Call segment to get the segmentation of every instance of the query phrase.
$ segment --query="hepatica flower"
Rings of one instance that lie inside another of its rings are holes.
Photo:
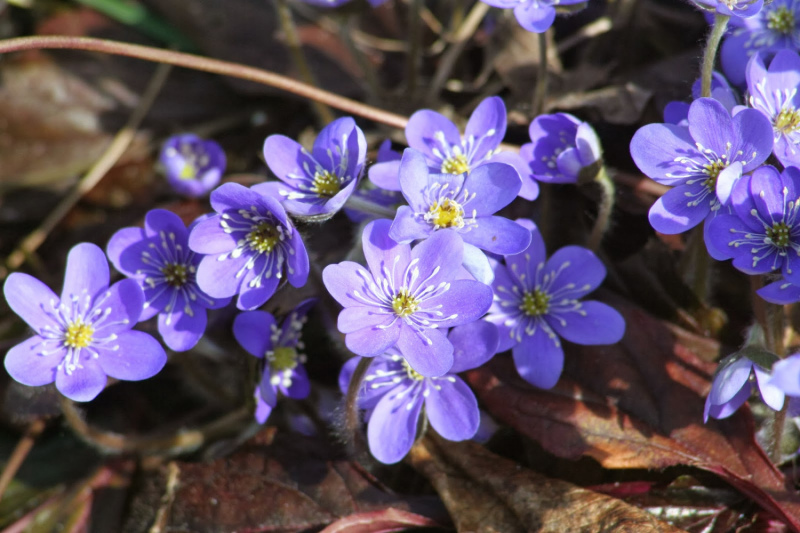
[[[595,301],[580,301],[583,297],[598,287],[606,275],[604,265],[590,250],[576,246],[568,246],[560,249],[547,259],[543,239],[533,223],[522,219],[520,224],[529,229],[532,236],[531,244],[522,253],[505,256],[505,265],[497,264],[493,285],[494,300],[487,319],[498,327],[500,338],[498,352],[511,349],[518,372],[526,381],[540,388],[551,388],[557,383],[563,369],[564,357],[561,339],[584,345],[614,344],[622,338],[625,328],[624,318],[608,305]]]
[[[338,318],[338,330],[345,334],[345,346],[358,355],[372,357],[380,355],[396,344],[414,370],[425,376],[441,376],[453,366],[453,346],[442,330],[451,327],[471,322],[481,317],[491,305],[492,295],[491,288],[477,281],[458,279],[464,244],[454,231],[439,231],[413,248],[406,244],[400,244],[389,237],[390,220],[380,219],[369,223],[363,231],[362,242],[368,269],[349,261],[327,266],[323,272],[324,284],[333,297],[344,307]]]
[[[166,210],[154,209],[146,215],[144,228],[124,228],[115,233],[110,240],[107,249],[109,259],[118,271],[138,282],[144,291],[145,299],[144,308],[140,320],[146,320],[158,314],[158,329],[167,346],[176,351],[184,351],[193,347],[204,333],[207,321],[206,310],[222,307],[229,302],[230,298],[213,299],[206,294],[197,286],[196,275],[201,256],[191,251],[188,246],[189,233],[179,216]]]
[[[737,352],[721,361],[714,376],[711,389],[705,403],[704,412],[704,421],[707,422],[709,417],[720,419],[726,418],[730,416],[750,398],[754,387],[757,387],[765,403],[774,410],[780,410],[784,402],[784,392],[774,382],[774,376],[771,380],[770,370],[759,365]],[[780,363],[776,363],[772,375],[777,377]]]
[[[253,309],[263,304],[273,295],[284,276],[292,286],[300,287],[305,284],[309,271],[309,261],[302,239],[279,202],[275,199],[234,183],[227,183],[214,190],[210,196],[211,206],[217,213],[201,221],[193,228],[189,236],[189,246],[192,251],[204,255],[198,267],[196,276],[198,287],[212,298],[227,298],[238,294],[237,307],[243,310]]]
[[[389,464],[398,462],[406,455],[415,441],[418,421],[424,407],[425,415],[436,432],[447,440],[456,441],[472,438],[479,428],[480,416],[477,402],[471,390],[456,374],[479,366],[492,357],[497,345],[497,332],[495,327],[483,321],[477,321],[470,324],[453,328],[447,337],[455,348],[453,366],[447,374],[439,377],[425,377],[416,372],[396,348],[391,348],[375,358],[368,369],[359,392],[359,407],[367,411],[368,425],[367,435],[370,451],[379,461]],[[340,388],[346,393],[353,371],[361,358],[357,357],[347,361],[340,374]]]
[[[512,221],[493,214],[515,200],[521,185],[519,174],[512,166],[502,163],[485,163],[468,174],[430,174],[424,156],[413,149],[406,149],[400,168],[400,179],[402,192],[409,205],[400,207],[388,235],[397,242],[409,243],[414,240],[426,238],[438,231],[445,229],[454,230],[463,238],[464,242],[492,253],[505,254],[517,253],[527,246],[530,238],[529,232]]]
[[[281,182],[272,182],[256,185],[252,189],[264,194],[276,196],[283,204],[287,211],[295,215],[306,216],[332,215],[342,207],[357,185],[363,171],[366,155],[366,143],[363,133],[352,118],[346,117],[332,121],[319,134],[310,153],[295,141],[282,135],[270,135],[264,143],[264,155],[266,163]]]
[[[205,195],[218,184],[226,167],[226,158],[221,146],[212,140],[204,140],[193,134],[183,134],[170,137],[163,145],[160,156],[160,162],[164,166],[167,179],[175,191],[186,196],[197,197]]]
[[[36,331],[36,335],[10,349],[5,358],[5,368],[14,380],[29,386],[40,386],[55,382],[56,388],[65,396],[75,401],[88,401],[93,399],[105,388],[107,376],[122,380],[135,381],[150,378],[160,371],[166,363],[166,352],[155,339],[146,333],[130,330],[138,321],[144,302],[143,292],[135,281],[126,279],[109,287],[109,270],[107,260],[101,249],[94,244],[82,243],[72,248],[68,256],[64,284],[60,298],[38,279],[23,273],[11,273],[4,285],[4,295],[11,309]]]
[[[747,274],[763,274],[779,269],[788,281],[800,284],[800,219],[797,214],[800,209],[800,170],[791,166],[781,174],[774,167],[764,166],[757,169],[750,176],[743,176],[734,188],[731,198],[734,214],[721,214],[710,221],[705,240],[712,242],[708,249],[716,259],[733,259],[733,266]]]
[[[272,410],[276,406],[279,392],[285,396],[296,399],[306,398],[310,391],[310,383],[303,365],[307,357],[299,351],[305,349],[301,339],[302,329],[308,312],[315,303],[317,299],[310,299],[301,303],[278,325],[272,314],[262,311],[249,311],[238,314],[234,322],[233,329],[235,338],[248,353],[265,361],[262,377],[255,393],[256,401],[255,417],[259,423],[264,424]]]
[[[748,18],[733,17],[730,21],[730,28],[720,50],[720,58],[723,70],[731,82],[741,87],[745,82],[746,67],[749,59],[757,52],[762,52],[770,56],[780,50],[798,50],[800,46],[800,0],[776,0],[767,3],[755,16]]]
[[[565,6],[586,3],[585,0],[480,0],[485,3],[497,8],[513,8],[515,17],[521,26],[525,29],[532,32],[541,33],[545,32],[553,24],[556,14],[556,6]]]
[[[403,197],[399,191],[387,190],[376,186],[370,181],[362,184],[361,188],[355,190],[353,196],[369,203],[375,204],[380,207],[393,207],[403,202]],[[378,164],[383,163],[396,163],[397,167],[394,171],[397,175],[401,158],[401,154],[392,149],[391,141],[387,139],[382,143],[378,149],[376,159]],[[365,212],[355,208],[346,207],[345,212],[352,222],[361,222],[375,217],[370,213]],[[370,169],[375,168],[375,164]]]
[[[762,9],[764,5],[764,0],[692,0],[702,9],[735,18],[748,18],[756,16]]]
[[[772,124],[775,144],[774,153],[781,163],[787,166],[795,166],[800,164],[800,96],[797,91],[800,86],[800,57],[794,50],[782,50],[777,53],[767,68],[761,54],[754,55],[747,67],[747,80],[750,106],[764,113]]]
[[[426,109],[415,112],[410,118],[405,133],[409,147],[421,152],[424,156],[432,173],[459,175],[471,172],[486,162],[500,162],[512,165],[520,174],[523,181],[519,195],[528,200],[534,200],[538,195],[538,185],[529,177],[524,163],[518,155],[508,152],[500,152],[499,146],[505,135],[507,124],[506,109],[502,99],[498,97],[490,97],[482,101],[472,114],[467,124],[463,138],[456,126],[449,119],[434,111]],[[380,187],[389,190],[401,190],[398,169],[398,163],[391,163],[374,164],[369,173],[370,180]]]
[[[639,169],[657,182],[675,187],[655,202],[649,213],[650,224],[658,231],[667,234],[681,233],[697,225],[728,201],[732,187],[742,174],[752,171],[764,162],[773,150],[772,127],[764,115],[752,109],[744,109],[732,117],[722,104],[712,98],[700,98],[691,104],[688,117],[688,128],[672,124],[650,124],[638,129],[631,142],[631,154]]]
[[[577,183],[581,170],[600,162],[602,158],[602,150],[599,139],[590,124],[581,121],[572,115],[565,113],[558,113],[549,115],[540,115],[531,122],[529,132],[532,142],[521,146],[520,154],[528,165],[531,173],[536,180],[549,183]]]

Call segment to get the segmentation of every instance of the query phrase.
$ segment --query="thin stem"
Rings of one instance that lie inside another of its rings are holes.
[[[436,99],[442,87],[447,80],[454,67],[456,62],[470,37],[474,34],[478,27],[489,10],[490,6],[484,2],[478,1],[473,7],[453,38],[453,43],[443,55],[440,61],[439,66],[431,82],[431,85],[427,95],[427,99],[432,101]]]
[[[341,38],[355,60],[366,83],[366,86],[373,100],[379,100],[382,94],[382,90],[377,76],[375,70],[368,57],[355,41],[354,36],[357,32],[358,26],[358,15],[354,13],[345,17],[339,25]]]
[[[125,435],[94,428],[87,423],[73,401],[62,397],[61,407],[66,422],[76,434],[90,444],[107,453],[135,453],[145,455],[157,455],[174,456],[196,451],[205,444],[225,436],[234,435],[247,425],[252,415],[252,409],[248,406],[244,406],[206,424],[196,429],[181,429],[171,434],[133,435]]]
[[[701,77],[701,97],[709,97],[711,94],[711,81],[716,57],[720,42],[726,30],[730,18],[728,15],[724,15],[717,13],[715,15],[713,28],[707,40],[703,57]]]
[[[772,422],[772,437],[770,453],[770,458],[774,465],[780,464],[782,457],[782,451],[781,447],[786,417],[788,409],[788,401],[785,401],[783,406],[780,411],[776,411]]]
[[[406,59],[407,73],[407,94],[410,98],[415,94],[417,86],[417,76],[419,71],[420,59],[421,37],[421,10],[423,6],[422,0],[412,0],[409,6],[408,17],[408,50]]]
[[[358,403],[358,398],[361,387],[369,367],[373,361],[373,358],[362,357],[358,363],[352,375],[348,388],[345,405],[345,429],[348,439],[348,445],[352,457],[358,457],[365,448],[363,435],[360,427],[361,421]]]
[[[710,271],[712,267],[711,259],[705,247],[703,225],[702,223],[692,230],[687,241],[686,249],[681,260],[680,267],[681,272],[688,285],[692,288],[695,294],[703,305],[707,302],[710,289]]]
[[[381,218],[386,218],[393,219],[396,214],[396,209],[394,208],[383,206],[353,194],[347,200],[344,207],[354,209],[367,214],[374,215]]]
[[[25,433],[16,446],[5,466],[0,477],[0,501],[5,492],[33,446],[38,437],[46,427],[44,419],[39,419],[30,424]]]
[[[321,102],[331,107],[352,115],[358,116],[400,129],[404,129],[408,121],[407,117],[376,108],[273,72],[239,64],[190,54],[109,40],[81,37],[57,36],[34,36],[0,40],[0,54],[17,51],[37,49],[77,49],[130,57],[173,65],[251,81],[283,90],[301,97]]]
[[[97,184],[117,162],[133,140],[140,124],[150,109],[172,69],[172,65],[162,64],[156,69],[137,106],[129,118],[127,123],[116,135],[109,146],[88,172],[81,179],[78,183],[47,216],[39,227],[26,237],[8,257],[5,263],[9,270],[15,270],[44,242],[47,237],[81,198]]]
[[[601,191],[601,195],[598,207],[598,213],[587,243],[588,248],[593,251],[597,251],[604,235],[608,228],[615,201],[615,186],[604,165],[600,167],[594,181],[599,185]]]
[[[538,34],[539,62],[539,69],[532,104],[532,111],[534,116],[537,116],[543,112],[545,102],[547,94],[549,71],[548,66],[548,34],[550,30]]]
[[[309,66],[302,48],[302,44],[289,6],[287,0],[275,0],[275,6],[280,22],[281,27],[286,39],[286,43],[292,57],[294,63],[303,81],[310,85],[317,87],[319,86]],[[335,117],[330,108],[321,102],[313,100],[312,104],[318,119],[323,126],[333,121]]]

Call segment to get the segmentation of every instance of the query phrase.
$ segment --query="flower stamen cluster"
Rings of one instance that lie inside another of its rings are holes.
[[[768,13],[767,16],[767,27],[772,30],[787,35],[793,31],[795,27],[795,15],[785,6],[779,6],[775,10]]]

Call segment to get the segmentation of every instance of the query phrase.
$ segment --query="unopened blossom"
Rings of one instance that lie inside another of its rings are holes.
[[[108,376],[121,380],[134,381],[150,378],[159,372],[166,363],[166,352],[151,335],[131,329],[139,320],[144,302],[142,290],[134,280],[124,279],[109,287],[109,266],[103,251],[94,244],[82,243],[72,247],[68,256],[63,288],[60,297],[34,277],[23,273],[11,273],[4,284],[4,294],[9,307],[35,331],[36,335],[11,348],[5,356],[5,368],[11,377],[23,385],[40,386],[55,382],[56,388],[66,397],[75,401],[90,401],[104,389]]]
[[[795,50],[780,50],[766,67],[762,54],[755,54],[748,64],[747,79],[750,107],[763,112],[772,124],[775,144],[773,150],[776,156],[784,166],[797,166],[800,162],[800,96],[797,91],[800,86],[800,56]]]
[[[602,158],[602,148],[599,140],[591,125],[567,113],[558,113],[549,115],[540,115],[531,122],[529,132],[532,142],[521,146],[520,154],[530,168],[530,172],[536,180],[549,183],[576,183],[582,170],[600,163]]]
[[[552,26],[555,19],[557,6],[568,6],[580,4],[585,4],[586,0],[480,0],[494,7],[514,9],[514,14],[516,19],[523,28],[531,32],[542,33]]]
[[[622,338],[626,324],[620,313],[602,302],[580,300],[600,285],[607,273],[603,264],[590,250],[577,246],[567,246],[558,250],[548,260],[542,235],[531,221],[520,219],[519,224],[527,228],[532,234],[531,244],[521,253],[504,256],[505,264],[497,264],[493,285],[494,301],[486,319],[497,326],[500,334],[498,351],[512,350],[513,358],[519,374],[528,382],[540,388],[552,388],[557,382],[563,369],[564,355],[561,339],[584,345],[614,344]]]
[[[429,237],[436,232],[448,229],[457,232],[466,243],[489,252],[499,254],[510,254],[519,252],[529,245],[530,233],[512,221],[493,214],[515,200],[521,185],[519,174],[512,166],[502,163],[485,163],[468,174],[431,174],[422,153],[409,148],[404,153],[400,168],[400,178],[402,193],[409,205],[400,207],[390,229],[389,236],[397,242],[406,243]]]
[[[744,175],[734,187],[731,197],[733,214],[721,214],[710,221],[706,234],[706,241],[712,241],[709,250],[716,259],[733,259],[733,266],[747,274],[762,274],[780,270],[786,280],[800,284],[800,170],[790,166],[781,174],[773,166],[765,165],[757,169],[750,175]]]
[[[140,320],[147,320],[158,314],[158,329],[167,346],[176,351],[184,351],[193,347],[204,333],[207,322],[206,310],[222,307],[229,302],[230,298],[213,299],[197,286],[196,273],[202,256],[191,251],[188,246],[189,232],[179,216],[169,211],[155,208],[147,213],[144,228],[132,227],[121,229],[112,236],[107,247],[109,260],[119,272],[137,281],[144,291],[145,299],[144,308]]]
[[[463,136],[456,125],[441,114],[429,109],[419,110],[410,117],[405,133],[409,147],[423,153],[432,173],[449,174],[458,175],[471,172],[483,164],[490,162],[501,162],[511,165],[521,174],[522,184],[519,194],[523,199],[534,200],[539,194],[538,184],[530,177],[524,162],[517,154],[501,151],[499,147],[505,135],[507,124],[506,110],[503,100],[498,97],[490,97],[483,100],[471,115]],[[398,191],[401,189],[399,174],[399,165],[395,162],[375,164],[369,172],[369,179],[381,188]]]
[[[721,103],[711,98],[700,98],[690,105],[687,127],[671,124],[650,124],[638,129],[631,142],[631,154],[639,169],[656,182],[674,187],[656,201],[649,211],[649,221],[657,231],[667,234],[680,233],[692,228],[720,209],[721,205],[727,203],[734,184],[742,174],[750,172],[762,164],[771,154],[773,144],[771,123],[763,114],[752,109],[743,109],[732,117]]]
[[[295,287],[302,287],[307,280],[309,269],[308,257],[302,240],[282,206],[277,200],[235,183],[227,183],[214,190],[210,197],[211,206],[216,213],[202,220],[193,227],[189,237],[189,246],[192,251],[204,255],[197,269],[196,280],[200,289],[213,298],[227,298],[238,294],[237,307],[243,310],[253,309],[263,304],[274,294],[280,282],[285,279]]]
[[[729,29],[720,49],[720,58],[723,70],[730,81],[737,86],[744,86],[746,76],[746,67],[751,57],[758,52],[762,52],[769,58],[780,50],[800,50],[800,0],[775,0],[766,3],[756,16],[748,18],[734,17],[730,19]]]
[[[263,194],[271,195],[280,200],[287,211],[293,215],[306,216],[332,215],[340,209],[355,189],[364,168],[366,153],[366,142],[363,133],[351,117],[343,117],[332,122],[321,130],[310,153],[294,140],[282,135],[270,135],[264,143],[264,158],[270,169],[281,181],[255,185],[252,189]]]
[[[415,441],[419,418],[423,410],[433,429],[446,440],[461,441],[474,437],[479,427],[480,414],[474,394],[456,373],[478,367],[492,357],[497,347],[497,329],[485,321],[476,322],[453,328],[447,337],[454,347],[454,364],[447,374],[437,377],[425,377],[415,371],[397,348],[390,348],[384,353],[374,358],[363,380],[358,397],[359,407],[367,411],[368,427],[367,431],[368,445],[373,456],[381,462],[389,464],[396,463],[406,455]],[[346,393],[354,370],[361,358],[357,357],[348,361],[341,370],[339,381],[341,390]]]
[[[278,393],[291,398],[300,399],[307,397],[310,391],[310,383],[303,364],[307,358],[301,351],[305,348],[301,338],[302,329],[307,319],[306,315],[317,299],[310,299],[302,302],[285,317],[279,326],[273,315],[264,311],[248,311],[240,313],[235,319],[233,326],[234,335],[240,345],[250,354],[265,361],[261,379],[255,393],[256,403],[255,418],[261,424],[265,423],[270,413],[277,403]]]
[[[225,154],[219,144],[212,140],[204,140],[193,134],[184,134],[171,137],[164,143],[160,155],[160,161],[164,168],[169,183],[176,192],[191,197],[199,197],[208,194],[219,182],[226,168],[226,159]]]
[[[772,382],[770,370],[755,363],[747,357],[737,352],[721,361],[713,379],[711,389],[706,399],[704,410],[704,421],[708,421],[709,417],[720,419],[729,417],[750,398],[754,387],[757,387],[765,404],[775,410],[780,410],[784,402],[784,392]],[[771,375],[776,377],[778,369],[777,363]]]
[[[345,334],[345,345],[355,354],[368,357],[378,356],[396,344],[414,370],[425,376],[440,376],[449,371],[453,364],[453,346],[444,333],[446,328],[468,323],[480,318],[491,305],[492,294],[491,287],[472,280],[460,279],[463,250],[463,241],[454,231],[439,231],[412,248],[407,244],[400,244],[389,237],[390,220],[379,219],[367,224],[361,237],[368,268],[349,261],[327,266],[323,272],[323,281],[328,291],[344,308],[338,316],[338,330]]]

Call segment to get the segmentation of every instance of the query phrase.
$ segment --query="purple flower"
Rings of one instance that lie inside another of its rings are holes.
[[[588,249],[576,246],[567,246],[560,249],[547,259],[543,239],[534,224],[527,220],[519,220],[520,224],[529,229],[532,235],[532,241],[528,248],[519,254],[505,256],[505,266],[497,264],[493,283],[494,299],[487,320],[497,325],[500,335],[499,352],[511,349],[518,372],[526,381],[540,388],[552,388],[557,382],[563,369],[564,357],[561,338],[577,344],[588,345],[614,344],[622,338],[625,328],[624,318],[608,305],[595,301],[579,301],[582,297],[597,288],[605,277],[606,271],[601,261]]]
[[[453,231],[439,231],[413,248],[406,244],[399,244],[389,237],[390,220],[381,219],[370,222],[364,229],[361,242],[369,269],[349,261],[327,266],[323,272],[324,284],[333,297],[344,307],[338,318],[338,330],[345,334],[345,345],[357,355],[372,357],[380,355],[396,344],[414,370],[425,376],[442,376],[453,366],[453,346],[442,331],[446,328],[471,322],[481,317],[491,305],[492,295],[490,287],[473,280],[459,279],[463,246],[461,238]]]
[[[723,70],[730,81],[739,87],[745,83],[746,67],[750,58],[757,52],[763,52],[771,55],[782,49],[797,50],[800,46],[800,0],[775,0],[766,4],[757,15],[746,19],[735,17],[730,20],[730,30],[723,43],[720,52],[720,58]]]
[[[720,419],[729,417],[743,404],[749,399],[754,386],[757,386],[764,402],[774,410],[780,410],[784,402],[784,393],[770,379],[770,371],[737,352],[721,361],[714,375],[710,392],[706,400],[704,410],[704,421],[707,422],[709,417]],[[776,363],[772,374],[776,377],[780,362]],[[751,377],[755,373],[755,382]]]
[[[734,214],[721,214],[710,221],[706,234],[706,240],[712,242],[708,251],[717,259],[733,259],[733,266],[747,274],[763,274],[779,269],[788,281],[800,284],[800,219],[797,214],[800,209],[800,170],[791,166],[781,174],[773,167],[766,165],[757,169],[750,175],[743,176],[734,187],[731,198]]]
[[[754,55],[748,64],[747,79],[750,106],[765,114],[772,124],[775,144],[773,152],[784,166],[795,166],[800,164],[800,98],[797,91],[800,86],[800,57],[794,50],[782,50],[777,53],[767,68],[761,54]]]
[[[782,393],[794,397],[800,397],[800,353],[796,353],[778,361],[773,365],[771,375],[768,385],[775,387]],[[767,404],[774,409],[778,410],[782,408],[782,403],[773,402]],[[762,397],[766,398],[762,389]],[[758,384],[761,385],[761,379]],[[773,393],[777,397],[777,394]]]
[[[180,194],[192,197],[199,197],[205,195],[218,184],[226,167],[226,158],[223,150],[217,143],[211,140],[203,140],[194,134],[184,134],[171,137],[163,144],[159,160],[166,170],[166,176],[173,189]]]
[[[122,380],[135,381],[150,378],[160,371],[166,363],[166,352],[151,335],[131,329],[138,321],[145,300],[142,291],[136,281],[125,279],[109,287],[109,270],[107,260],[101,249],[94,244],[82,243],[73,247],[68,256],[64,285],[60,298],[39,280],[23,273],[12,273],[5,282],[4,292],[8,305],[38,334],[8,350],[5,359],[5,368],[14,380],[29,386],[40,386],[55,382],[57,389],[65,396],[75,401],[88,401],[93,399],[105,388],[107,376]]]
[[[273,295],[284,275],[293,286],[300,287],[305,284],[309,271],[309,261],[302,239],[278,201],[235,183],[227,183],[214,190],[210,196],[211,206],[218,213],[200,221],[192,230],[189,236],[189,246],[192,251],[205,255],[198,266],[196,277],[199,288],[213,298],[227,298],[238,294],[237,307],[243,310],[253,309],[263,304]]]
[[[712,74],[710,90],[712,98],[722,103],[726,110],[732,113],[734,109],[739,103],[737,92],[720,72],[714,71]],[[688,116],[690,104],[682,101],[673,101],[668,103],[664,110],[664,121],[667,123],[688,126]],[[692,86],[692,95],[693,99],[697,99],[701,97],[701,80],[699,77]]]
[[[200,290],[196,281],[196,271],[202,257],[189,250],[188,244],[189,233],[180,218],[174,213],[157,208],[146,215],[144,228],[124,228],[115,233],[110,240],[107,249],[108,257],[116,269],[125,275],[136,280],[144,291],[145,301],[141,322],[159,314],[158,325],[160,334],[169,348],[176,351],[184,351],[193,347],[205,331],[207,320],[206,309],[215,309],[228,304],[231,298],[213,299]]]
[[[497,8],[513,8],[515,17],[521,26],[525,29],[532,32],[541,33],[545,32],[553,24],[556,14],[556,6],[564,6],[585,3],[585,0],[480,0],[485,3]]]
[[[528,246],[530,237],[529,232],[512,221],[493,214],[515,200],[521,185],[519,174],[512,166],[502,163],[485,163],[468,174],[430,174],[425,158],[420,152],[409,148],[405,151],[400,168],[400,180],[403,195],[409,204],[398,209],[389,233],[390,238],[400,243],[409,243],[417,239],[423,239],[441,230],[451,229],[458,233],[466,243],[491,253],[502,254],[517,253]]]
[[[262,311],[249,311],[238,314],[234,322],[233,329],[235,338],[246,351],[257,358],[266,360],[261,380],[255,392],[256,404],[255,417],[260,424],[264,423],[277,403],[278,392],[290,398],[301,399],[307,397],[310,391],[310,384],[306,371],[302,365],[306,360],[306,356],[298,352],[304,348],[301,339],[302,328],[307,319],[306,314],[316,302],[316,298],[302,301],[278,326],[272,314]]]
[[[370,451],[379,461],[389,464],[396,463],[406,455],[415,441],[419,417],[423,409],[433,429],[447,440],[456,441],[472,438],[478,430],[480,419],[478,404],[472,391],[456,374],[479,366],[491,358],[495,351],[498,340],[496,327],[484,321],[477,321],[470,324],[453,328],[447,337],[455,348],[453,365],[450,372],[440,377],[425,377],[416,372],[396,348],[390,348],[383,354],[375,357],[367,372],[359,392],[359,407],[367,410],[368,426],[367,434]],[[361,358],[357,357],[348,361],[341,370],[339,381],[341,390],[346,393],[353,371]]]
[[[800,286],[793,284],[785,279],[781,279],[767,285],[756,291],[759,296],[768,302],[780,305],[785,305],[800,302]]]
[[[425,157],[432,173],[451,174],[458,175],[471,172],[486,162],[499,162],[509,164],[519,171],[523,183],[518,195],[531,201],[538,196],[538,184],[530,177],[524,162],[517,154],[499,151],[499,146],[505,135],[507,123],[506,109],[502,99],[498,97],[491,97],[483,100],[470,117],[463,138],[456,126],[449,119],[434,111],[426,109],[415,112],[410,118],[405,133],[409,147],[421,152]],[[400,191],[399,164],[395,162],[374,164],[369,173],[370,180],[382,189]]]
[[[255,185],[252,190],[278,198],[290,214],[302,216],[329,216],[338,211],[355,189],[364,167],[366,155],[366,143],[363,133],[352,118],[346,117],[335,120],[324,128],[319,134],[310,153],[294,140],[281,135],[270,135],[264,143],[264,156],[267,164],[280,181]]]
[[[577,183],[581,170],[602,161],[602,148],[596,134],[590,125],[567,113],[559,113],[548,115],[540,115],[531,122],[529,132],[532,142],[521,146],[520,154],[527,164],[534,178],[540,181],[550,183]]]
[[[631,142],[631,155],[641,171],[657,182],[675,187],[655,202],[649,213],[650,224],[658,231],[667,234],[681,233],[697,225],[727,202],[732,187],[742,174],[752,171],[764,162],[772,151],[772,128],[768,120],[761,113],[751,109],[744,109],[732,117],[722,104],[712,98],[701,98],[691,103],[687,127],[670,124],[650,124],[638,129]]]

